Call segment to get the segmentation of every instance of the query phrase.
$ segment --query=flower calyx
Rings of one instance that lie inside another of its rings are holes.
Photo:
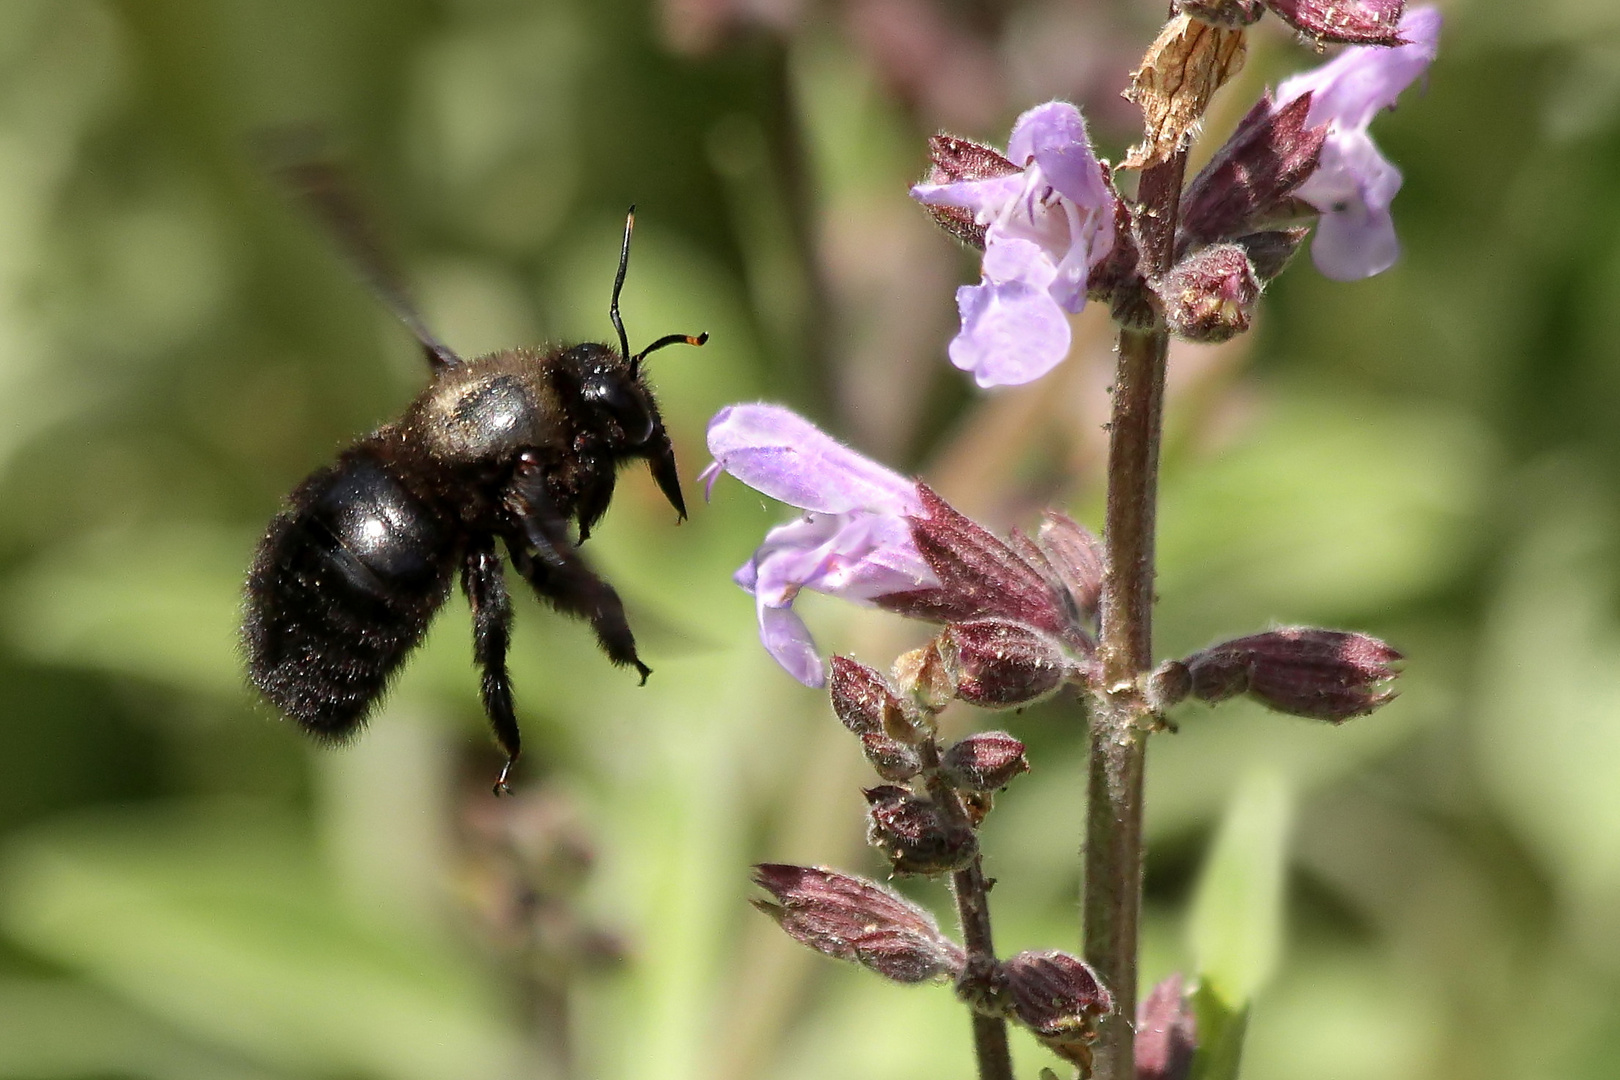
[[[970,824],[932,799],[897,785],[881,785],[864,791],[868,804],[867,842],[888,857],[895,874],[933,876],[964,869],[978,853],[977,839]]]
[[[854,962],[898,983],[913,983],[958,978],[966,963],[963,950],[942,933],[932,915],[920,906],[871,881],[825,868],[761,863],[754,868],[753,881],[771,894],[771,899],[754,899],[753,906],[773,918],[792,938],[827,956]]]
[[[1113,998],[1084,960],[1059,951],[1023,952],[1001,964],[1008,986],[1009,1016],[1032,1031],[1049,1050],[1079,1067],[1082,1076],[1090,1076],[1092,1060],[1091,1045],[1097,1038],[1096,1021],[1114,1010]]]
[[[1401,653],[1376,637],[1360,633],[1293,626],[1226,641],[1160,666],[1149,679],[1150,701],[1156,694],[1159,706],[1166,707],[1187,696],[1212,704],[1243,694],[1281,713],[1337,723],[1370,713],[1391,701],[1398,693],[1388,684],[1398,676]]]

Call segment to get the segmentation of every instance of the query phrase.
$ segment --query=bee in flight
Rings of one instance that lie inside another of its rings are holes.
[[[609,507],[619,465],[641,458],[681,520],[686,514],[674,453],[642,366],[648,353],[676,343],[702,345],[708,336],[666,335],[632,355],[619,310],[634,221],[633,206],[627,218],[609,312],[620,347],[589,343],[543,351],[521,347],[464,360],[432,334],[400,283],[338,167],[330,161],[308,160],[277,166],[277,175],[331,232],[377,296],[423,345],[432,380],[398,419],[361,438],[296,487],[260,542],[247,579],[242,635],[250,678],[266,699],[318,739],[338,742],[355,735],[446,599],[457,571],[471,609],[475,663],[481,668],[481,703],[506,760],[494,787],[502,794],[522,748],[506,660],[513,616],[500,547],[519,576],[558,611],[588,620],[609,660],[647,676],[617,592],[581,558],[569,527],[584,541]]]

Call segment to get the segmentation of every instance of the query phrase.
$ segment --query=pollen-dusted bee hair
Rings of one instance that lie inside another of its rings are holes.
[[[673,450],[641,365],[648,353],[674,343],[702,344],[708,336],[669,335],[631,355],[619,310],[635,212],[628,215],[610,309],[619,348],[593,342],[545,351],[519,348],[464,360],[430,332],[399,281],[338,167],[324,159],[277,166],[276,173],[325,225],[383,303],[411,330],[425,350],[432,380],[399,419],[358,440],[296,487],[257,549],[247,580],[243,639],[250,678],[265,698],[316,738],[340,742],[356,733],[445,600],[457,571],[472,610],[474,661],[482,668],[482,705],[507,760],[494,787],[502,793],[521,746],[506,663],[512,616],[500,549],[537,594],[560,611],[589,620],[608,659],[646,675],[618,594],[583,561],[568,525],[574,523],[583,542],[608,508],[620,463],[641,458],[681,519],[686,513]]]

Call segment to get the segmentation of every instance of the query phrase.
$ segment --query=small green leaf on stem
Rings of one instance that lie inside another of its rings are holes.
[[[1293,795],[1282,777],[1268,770],[1251,773],[1240,783],[1221,826],[1198,887],[1191,919],[1192,944],[1201,978],[1195,1001],[1200,1043],[1193,1067],[1193,1080],[1232,1080],[1237,1072],[1250,1001],[1271,975],[1281,949],[1284,890]]]

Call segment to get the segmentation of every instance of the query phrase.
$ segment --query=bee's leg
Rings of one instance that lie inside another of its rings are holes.
[[[521,752],[521,738],[512,703],[511,685],[506,663],[512,620],[512,610],[499,555],[494,551],[492,538],[478,537],[467,551],[462,571],[462,585],[472,612],[475,660],[482,670],[481,695],[485,711],[496,738],[507,759],[494,786],[495,794],[509,794],[508,777]]]
[[[516,470],[506,501],[521,531],[518,543],[507,544],[515,568],[541,596],[562,612],[588,619],[608,657],[616,664],[634,666],[644,683],[651,670],[640,661],[621,601],[614,589],[591,570],[569,539],[566,522],[547,493],[543,471],[537,462],[523,461]]]
[[[608,509],[616,485],[616,474],[611,460],[602,460],[596,467],[584,469],[589,478],[580,491],[577,506],[580,544],[588,539],[592,530]]]

